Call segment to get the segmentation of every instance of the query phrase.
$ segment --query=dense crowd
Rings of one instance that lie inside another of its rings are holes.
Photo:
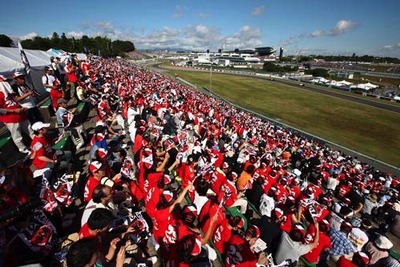
[[[34,91],[25,81],[24,73],[13,73],[13,86],[1,76],[0,119],[10,131],[13,141],[25,158],[12,167],[2,166],[1,193],[2,255],[3,264],[11,266],[37,261],[45,265],[66,264],[70,266],[211,266],[218,261],[226,266],[317,266],[326,266],[329,260],[339,266],[400,266],[398,260],[392,257],[393,238],[400,235],[399,178],[307,138],[179,83],[174,79],[121,60],[95,58],[80,62],[73,56],[66,61],[66,67],[61,69],[59,60],[53,58],[42,79],[43,85],[49,92],[58,127],[55,133],[37,110]],[[75,108],[68,108],[70,98],[96,111],[96,124],[89,137]],[[53,143],[62,140],[69,133],[74,145],[71,149],[52,147]],[[76,152],[89,153],[89,160],[81,170]],[[30,136],[28,145],[24,133]]]

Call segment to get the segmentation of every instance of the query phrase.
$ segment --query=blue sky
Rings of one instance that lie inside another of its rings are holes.
[[[210,50],[215,52],[218,48],[233,49],[251,49],[262,46],[271,46],[278,50],[281,45],[287,54],[301,54],[350,55],[354,53],[361,56],[365,54],[379,56],[400,57],[400,0],[213,0],[183,0],[179,1],[169,0],[117,0],[111,1],[95,0],[43,1],[14,0],[8,3],[0,21],[0,33],[13,37],[30,38],[37,36],[51,36],[53,32],[61,33],[79,38],[84,34],[91,36],[100,35],[115,39],[132,41],[138,49],[179,47],[194,50]]]

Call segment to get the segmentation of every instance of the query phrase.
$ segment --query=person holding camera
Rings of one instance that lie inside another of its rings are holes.
[[[30,123],[25,113],[25,108],[21,107],[14,99],[11,87],[6,80],[4,76],[0,75],[0,122],[4,123],[11,135],[12,139],[14,143],[17,147],[20,152],[25,154],[29,153],[29,150],[23,141],[23,137],[22,134],[23,132],[30,137],[34,135],[30,127]]]
[[[45,123],[38,121],[31,126],[34,133],[34,136],[30,147],[31,151],[32,166],[37,169],[49,168],[52,170],[57,165],[59,169],[64,170],[68,170],[69,164],[72,158],[72,154],[71,151],[53,151],[50,141],[48,139],[47,134],[48,128],[50,125],[49,123]],[[60,138],[63,136],[61,134]]]
[[[20,72],[14,72],[13,76],[15,83],[11,86],[15,94],[14,100],[19,103],[21,107],[26,108],[26,113],[31,124],[39,121],[43,121],[43,117],[39,110],[37,106],[37,101],[35,97],[42,96],[36,90],[29,87],[26,83],[25,75]]]

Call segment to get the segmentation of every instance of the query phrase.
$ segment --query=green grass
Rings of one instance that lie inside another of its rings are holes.
[[[278,119],[292,126],[375,158],[395,166],[400,166],[400,114],[346,100],[311,92],[298,88],[269,81],[246,77],[212,73],[212,91],[234,103],[274,119]],[[179,77],[197,86],[210,88],[210,73],[172,70],[170,74],[177,73]]]

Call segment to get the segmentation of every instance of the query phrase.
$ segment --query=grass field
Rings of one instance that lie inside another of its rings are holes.
[[[290,125],[302,130],[357,151],[395,166],[400,166],[400,114],[345,100],[303,90],[299,88],[280,84],[274,82],[246,77],[212,73],[212,91],[234,103]],[[168,71],[171,75],[175,73],[180,77],[199,87],[210,87],[210,74],[201,72],[172,70]]]

